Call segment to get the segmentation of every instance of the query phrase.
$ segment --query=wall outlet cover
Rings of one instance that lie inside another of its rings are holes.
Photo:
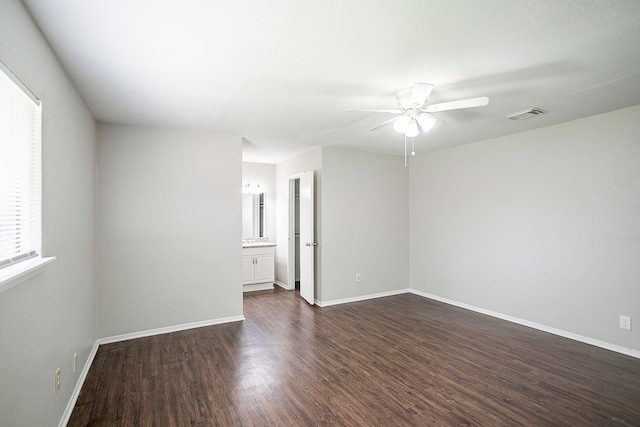
[[[619,327],[622,329],[629,330],[630,332],[631,328],[631,317],[622,315],[620,315],[619,320]]]
[[[55,378],[54,389],[57,393],[60,387],[60,381],[61,369],[59,368],[57,368],[55,372]]]

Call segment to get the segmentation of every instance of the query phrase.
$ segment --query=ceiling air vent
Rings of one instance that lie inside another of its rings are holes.
[[[530,108],[528,109],[508,114],[503,116],[505,118],[511,120],[523,120],[541,115],[546,113],[548,111],[537,108]]]

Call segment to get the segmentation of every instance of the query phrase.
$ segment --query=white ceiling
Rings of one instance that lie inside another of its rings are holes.
[[[416,151],[424,153],[640,104],[640,0],[231,0],[23,0],[98,120],[116,123],[189,128],[245,137],[244,161],[274,163],[313,147],[333,145],[402,155],[404,138],[389,126],[370,132],[371,127],[391,117],[384,113],[345,112],[349,108],[396,108],[395,91],[419,81],[435,84],[429,103],[488,95],[489,106],[434,114],[447,123],[415,139]],[[547,115],[520,122],[505,120],[501,115],[535,106],[550,111]]]

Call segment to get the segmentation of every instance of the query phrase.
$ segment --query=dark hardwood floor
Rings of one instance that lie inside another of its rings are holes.
[[[490,426],[640,426],[640,360],[409,294],[322,308],[309,306],[293,292],[273,290],[245,296],[245,321],[202,328],[100,346],[68,426],[334,426],[448,426],[467,425]]]

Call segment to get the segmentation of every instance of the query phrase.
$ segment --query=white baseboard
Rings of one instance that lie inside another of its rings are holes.
[[[279,281],[275,281],[274,284],[277,285],[282,288],[286,290],[292,290],[294,289],[289,287],[284,283]]]
[[[241,321],[245,320],[245,316],[241,315],[239,316],[234,316],[209,320],[189,323],[154,329],[103,338],[98,339],[97,342],[99,345],[116,342],[139,338],[174,332],[196,328],[220,324]]]
[[[451,300],[417,290],[411,289],[408,291],[416,295],[427,298],[476,312],[511,322],[556,335],[602,348],[637,358],[640,358],[640,351],[609,343],[562,330],[500,313]]]
[[[275,283],[271,282],[266,282],[268,283],[248,284],[243,285],[243,293],[248,292],[266,290],[272,290]]]
[[[99,345],[97,341],[96,341],[93,346],[91,351],[87,359],[76,384],[73,391],[59,424],[59,427],[65,427],[67,424],[70,418],[78,398],[81,390],[94,359],[98,349]]]
[[[315,304],[321,307],[326,307],[328,306],[355,302],[372,299],[402,294],[410,292],[410,289],[402,289],[386,292],[367,295],[328,301],[323,301],[315,300]]]

